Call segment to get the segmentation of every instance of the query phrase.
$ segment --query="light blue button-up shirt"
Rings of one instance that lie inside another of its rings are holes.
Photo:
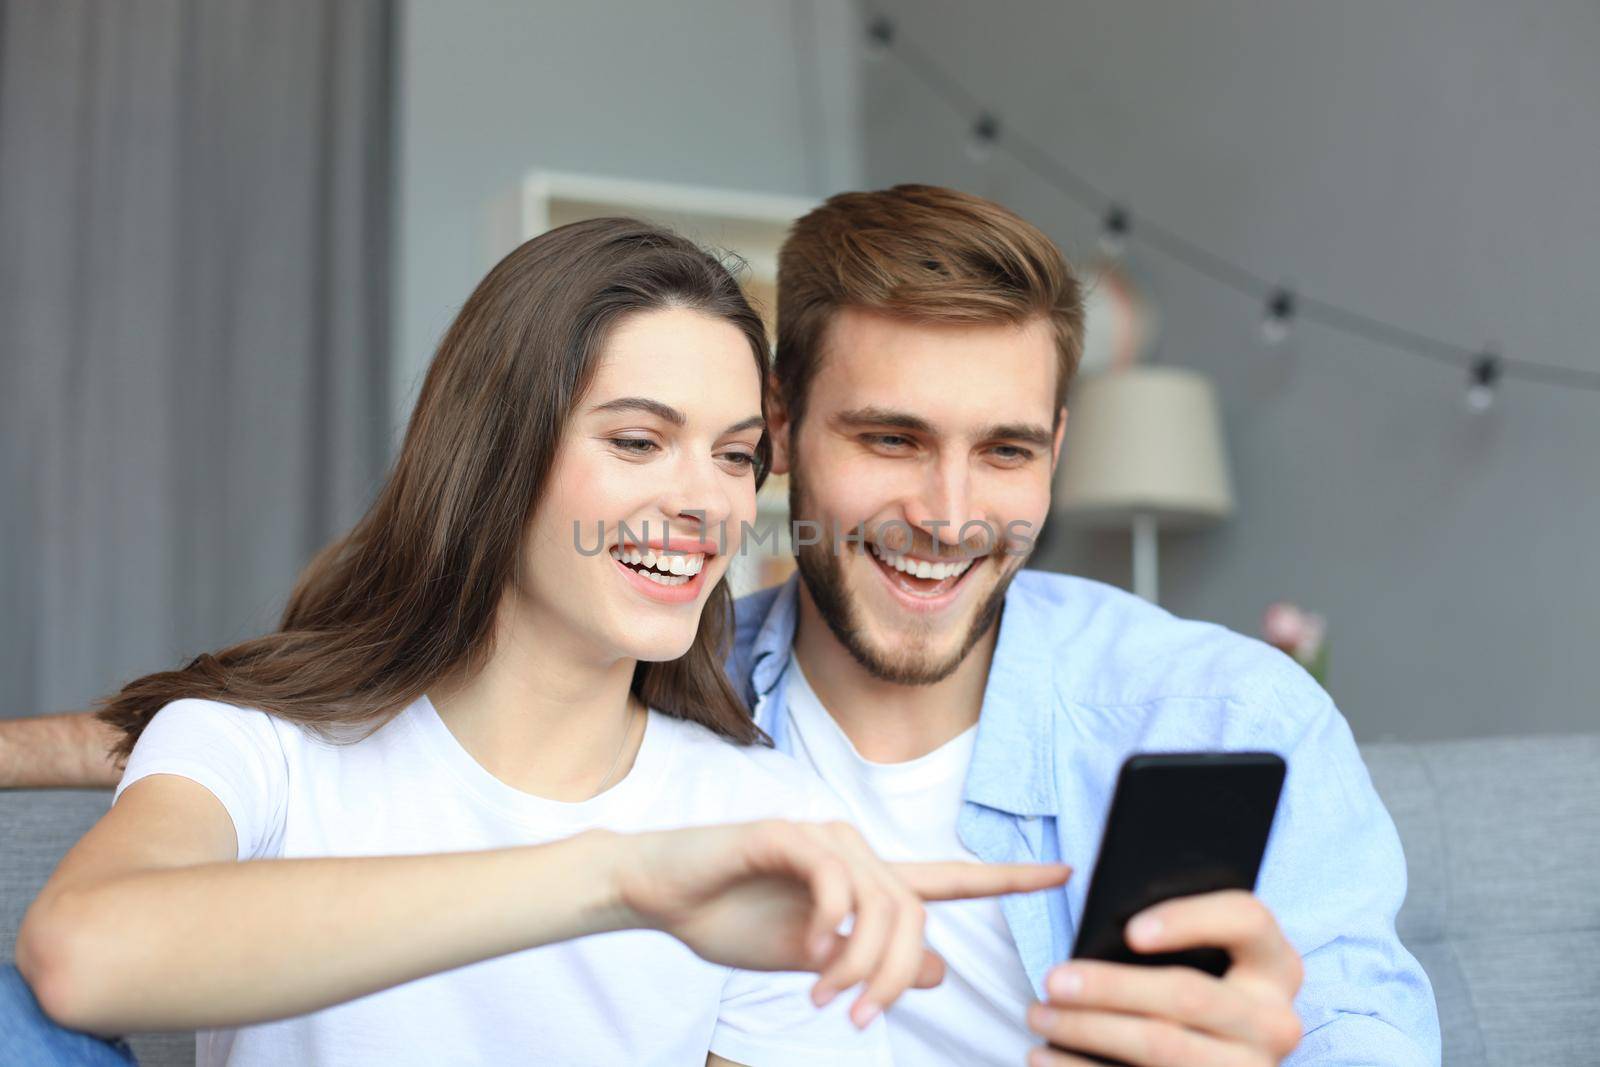
[[[1305,962],[1305,981],[1295,1004],[1307,1033],[1289,1063],[1299,1065],[1437,1065],[1441,1059],[1437,1011],[1427,975],[1395,935],[1394,920],[1406,892],[1406,868],[1397,833],[1367,774],[1346,722],[1323,689],[1286,655],[1214,624],[1182,619],[1115,587],[1082,578],[1023,569],[1007,592],[957,829],[965,847],[987,862],[1066,862],[1077,872],[1065,888],[1003,897],[1002,906],[1026,972],[1040,994],[1046,971],[1069,956],[1112,793],[1123,760],[1135,751],[1268,750],[1284,756],[1289,771],[1256,891]],[[784,690],[797,616],[797,578],[740,600],[730,674],[779,750],[790,751]]]

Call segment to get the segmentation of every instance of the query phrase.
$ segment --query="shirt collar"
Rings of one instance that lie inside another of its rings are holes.
[[[782,676],[792,650],[798,615],[798,575],[796,571],[781,585],[762,622],[752,645],[750,665],[750,684],[756,701],[768,695]]]
[[[1055,778],[1056,665],[1048,650],[1060,620],[1054,619],[1028,590],[1028,571],[1020,571],[1008,588],[1000,620],[999,632],[985,688],[973,758],[966,779],[965,800],[1019,816],[1055,815],[1059,804]]]
[[[1050,637],[1060,623],[1030,591],[1026,569],[1012,581],[1006,593],[996,645],[985,688],[974,752],[965,785],[965,800],[1020,816],[1055,815],[1059,804],[1055,781],[1055,712],[1057,700],[1054,659],[1049,655]],[[798,574],[793,574],[779,589],[752,643],[750,683],[757,700],[770,693],[784,673],[791,652],[798,618]]]

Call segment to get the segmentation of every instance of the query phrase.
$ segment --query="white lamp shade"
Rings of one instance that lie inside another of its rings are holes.
[[[1218,521],[1232,513],[1233,498],[1216,394],[1206,377],[1181,367],[1137,366],[1085,376],[1073,385],[1063,447],[1055,485],[1054,510],[1087,525],[1125,525],[1136,514],[1151,514],[1164,527],[1195,527]]]

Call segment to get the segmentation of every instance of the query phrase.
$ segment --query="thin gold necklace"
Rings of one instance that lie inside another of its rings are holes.
[[[621,742],[605,777],[591,795],[591,799],[603,792],[608,785],[620,762],[621,756],[625,750],[632,731],[634,700],[630,697],[627,703],[628,719],[626,723]]]

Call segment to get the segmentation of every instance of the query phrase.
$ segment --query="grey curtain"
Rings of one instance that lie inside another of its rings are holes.
[[[364,511],[387,456],[386,380],[392,9],[384,0],[0,0],[0,503],[0,717],[76,708],[134,676],[270,627],[297,572],[315,550]]]

